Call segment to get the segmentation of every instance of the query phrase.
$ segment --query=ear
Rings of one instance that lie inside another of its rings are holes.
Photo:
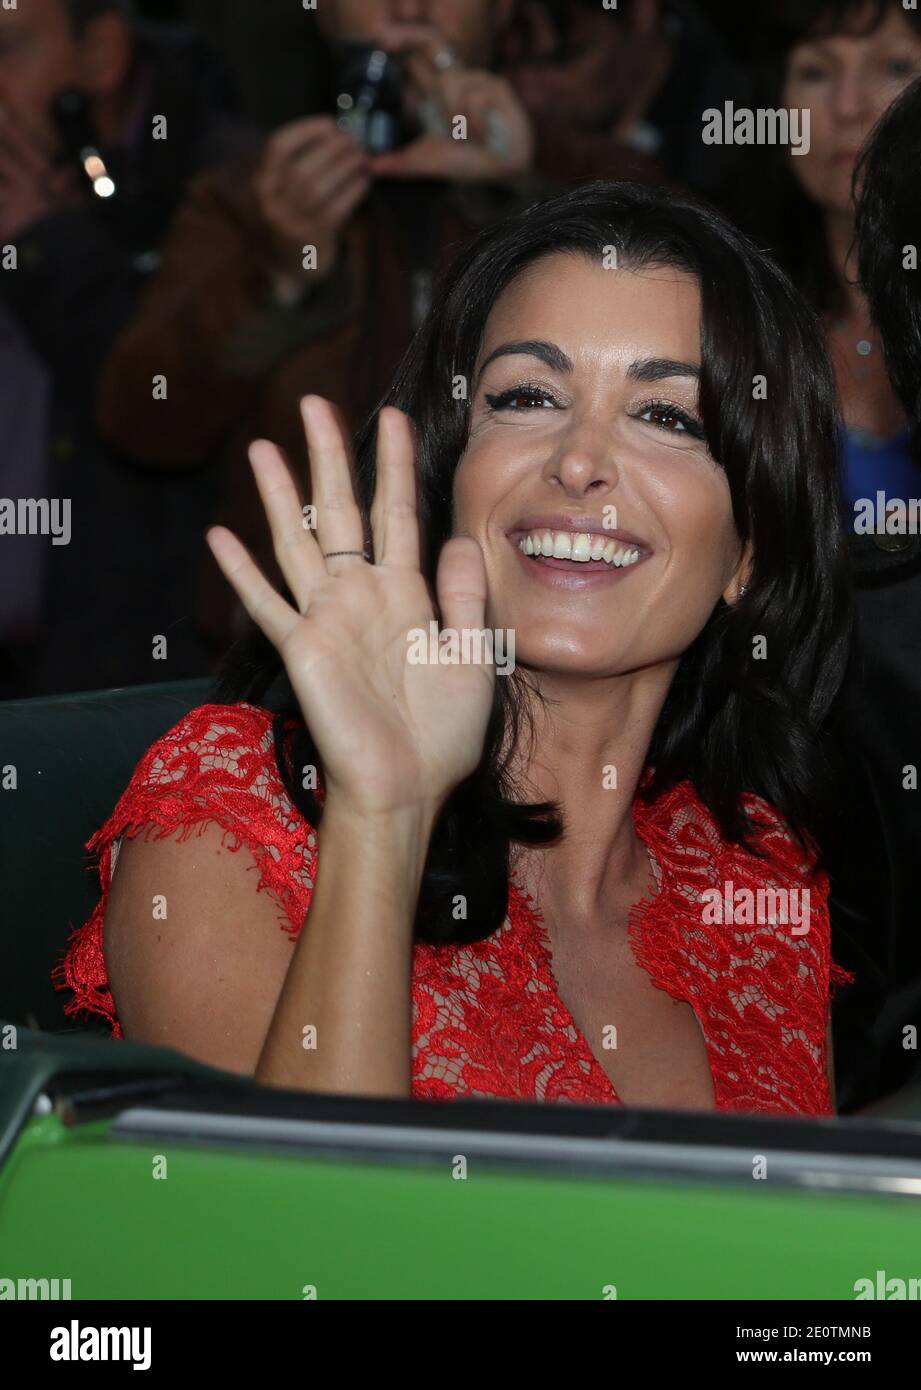
[[[740,558],[726,587],[723,592],[723,599],[730,606],[735,606],[740,600],[740,590],[750,585],[753,566],[753,549],[750,541],[745,544]]]
[[[122,17],[112,10],[101,14],[90,22],[80,41],[80,83],[89,94],[98,97],[107,97],[116,94],[127,78],[133,57],[133,37],[129,26]]]

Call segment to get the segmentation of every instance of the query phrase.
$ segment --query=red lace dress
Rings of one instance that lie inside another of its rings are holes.
[[[628,932],[636,957],[658,987],[693,1006],[707,1045],[718,1109],[820,1115],[831,1111],[826,1069],[826,1029],[832,978],[848,978],[830,962],[826,876],[811,872],[777,814],[761,798],[746,801],[766,824],[760,839],[769,856],[763,860],[721,840],[713,821],[688,782],[648,805],[634,801],[635,829],[650,853],[658,890],[633,908]],[[213,821],[224,829],[227,848],[247,847],[259,871],[258,888],[271,894],[279,909],[279,927],[295,939],[308,909],[317,870],[317,835],[290,802],[276,769],[270,714],[241,704],[202,706],[192,711],[147,751],[111,816],[86,846],[99,857],[102,896],[90,919],[74,933],[54,976],[57,987],[71,991],[67,1014],[98,1013],[122,1036],[107,976],[103,947],[103,923],[109,886],[123,835],[134,836],[149,823],[183,839]],[[487,940],[462,946],[414,945],[412,978],[412,1094],[429,1098],[471,1096],[619,1104],[613,1085],[557,993],[548,940],[529,897],[511,882],[506,920]],[[721,897],[742,889],[809,888],[809,930],[799,935],[786,923],[746,920],[751,914],[735,912],[733,921],[708,924],[702,894],[715,888]]]

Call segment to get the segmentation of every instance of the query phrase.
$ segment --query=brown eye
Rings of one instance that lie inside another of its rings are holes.
[[[692,438],[701,440],[705,437],[702,423],[680,407],[671,405],[665,402],[648,402],[639,408],[638,418],[664,431],[679,434],[686,434]]]
[[[507,410],[528,410],[534,408],[553,408],[556,403],[550,394],[542,388],[529,386],[517,386],[497,395],[486,395],[485,399],[490,408],[495,411]]]
[[[650,422],[655,424],[662,428],[675,432],[685,430],[684,422],[678,418],[675,413],[664,408],[654,407],[645,412],[647,416],[651,417]]]

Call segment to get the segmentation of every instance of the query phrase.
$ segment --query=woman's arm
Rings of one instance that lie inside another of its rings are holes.
[[[135,893],[123,885],[127,915],[122,923],[114,898],[107,906],[106,953],[123,1026],[135,1037],[139,1025],[198,1043],[197,1054],[228,1043],[236,1021],[243,1027],[243,1043],[232,1055],[267,1084],[368,1094],[409,1095],[412,925],[432,828],[451,791],[473,772],[481,758],[496,676],[492,663],[416,662],[410,659],[410,637],[436,621],[432,595],[421,573],[412,429],[407,416],[388,407],[378,421],[377,476],[370,518],[376,559],[364,559],[364,523],[354,495],[348,447],[330,404],[312,399],[304,410],[318,518],[317,536],[306,530],[291,472],[275,448],[263,442],[252,449],[253,466],[292,604],[275,591],[235,537],[217,528],[208,533],[214,556],[251,616],[279,652],[323,766],[325,797],[309,923],[284,974],[260,971],[252,887],[234,896],[240,877],[224,863],[197,876],[187,854],[173,882],[161,881],[151,865],[151,842],[137,871],[143,881]],[[456,631],[484,626],[487,582],[482,551],[470,537],[445,542],[434,582],[444,627]],[[178,906],[179,928],[171,921],[165,950],[151,920],[150,899],[159,894]],[[201,1017],[202,1002],[216,976],[219,1004]],[[248,971],[260,980],[252,1004]],[[259,833],[243,823],[240,838]]]
[[[302,932],[270,1022],[256,1071],[257,1079],[268,1084],[304,1089],[384,1096],[410,1096],[410,993],[412,928],[433,821],[426,812],[409,811],[375,818],[327,803],[319,833],[318,872],[307,925]],[[315,1029],[315,1047],[305,1047],[305,1028]]]
[[[207,1064],[253,1076],[264,1083],[298,1089],[372,1095],[410,1095],[410,989],[412,924],[432,823],[422,815],[390,816],[376,824],[328,804],[318,836],[318,873],[309,911],[296,945],[280,927],[278,904],[269,894],[255,891],[260,875],[247,848],[227,849],[222,829],[212,822],[187,840],[137,838],[124,840],[110,891],[105,921],[105,954],[120,1020],[126,1037],[177,1049]],[[166,902],[166,918],[153,919],[153,898]]]

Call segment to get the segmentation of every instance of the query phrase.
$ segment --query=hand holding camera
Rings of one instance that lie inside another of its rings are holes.
[[[261,215],[273,238],[272,259],[278,269],[294,277],[301,270],[304,245],[315,245],[317,254],[316,276],[323,277],[331,271],[337,257],[339,234],[370,187],[369,158],[350,133],[340,130],[332,116],[314,116],[284,126],[269,139],[253,182]]]
[[[398,178],[441,178],[458,182],[501,181],[529,171],[534,160],[534,136],[529,116],[507,80],[487,70],[466,68],[447,46],[437,29],[428,24],[394,23],[382,31],[381,42],[386,50],[402,57],[408,82],[408,101],[421,132],[401,148],[373,155],[371,167],[375,176]]]

